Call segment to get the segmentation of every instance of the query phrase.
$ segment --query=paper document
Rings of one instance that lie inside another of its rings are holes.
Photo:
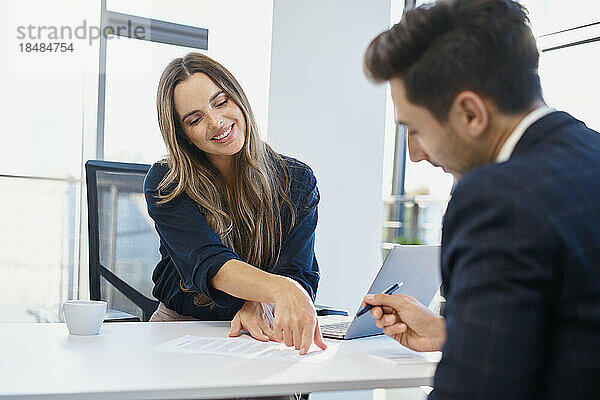
[[[401,345],[398,350],[392,353],[382,354],[370,354],[371,357],[381,360],[383,360],[397,364],[433,363],[439,363],[442,356],[442,351],[426,352],[417,352],[409,349]]]
[[[293,348],[287,348],[284,343],[270,342],[261,342],[253,339],[239,338],[232,338],[206,337],[186,335],[177,339],[157,345],[152,349],[158,351],[184,353],[191,353],[206,354],[232,357],[230,356],[285,361],[322,362],[332,354],[326,350],[322,350],[313,344],[306,355],[300,355],[298,351]]]

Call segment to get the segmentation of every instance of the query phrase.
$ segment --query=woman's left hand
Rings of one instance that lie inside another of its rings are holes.
[[[242,330],[246,330],[255,339],[266,342],[270,340],[277,341],[273,328],[273,305],[247,300],[244,305],[237,313],[231,322],[231,328],[229,334],[230,337],[236,337],[240,335]]]

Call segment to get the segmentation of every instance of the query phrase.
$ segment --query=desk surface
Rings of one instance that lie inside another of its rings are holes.
[[[210,398],[245,396],[264,396],[297,392],[404,387],[431,385],[436,364],[423,362],[399,365],[368,355],[397,353],[400,345],[389,338],[382,336],[344,341],[326,340],[337,350],[331,359],[321,364],[286,361],[277,361],[208,355],[167,353],[151,350],[156,345],[185,335],[226,337],[229,326],[229,322],[171,322],[167,323],[104,323],[99,336],[80,337],[69,335],[65,324],[0,324],[0,397],[60,399],[115,399]],[[239,340],[252,340],[246,336]]]

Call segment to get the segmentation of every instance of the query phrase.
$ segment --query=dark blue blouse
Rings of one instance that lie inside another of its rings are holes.
[[[241,258],[221,241],[219,236],[209,227],[202,212],[187,194],[183,193],[167,203],[158,204],[157,189],[159,184],[168,171],[167,164],[157,163],[150,168],[144,183],[144,191],[150,217],[154,220],[156,229],[160,237],[160,251],[162,258],[155,268],[152,278],[154,283],[153,295],[170,309],[174,310],[181,314],[204,320],[231,320],[244,304],[244,300],[232,296],[211,286],[210,282],[226,261]],[[300,283],[307,291],[314,301],[320,276],[317,262],[314,252],[315,230],[317,222],[317,207],[320,197],[313,172],[306,164],[289,157],[282,157],[289,168],[291,183],[290,197],[295,209],[295,223],[292,231],[288,233],[291,217],[289,208],[285,205],[281,206],[283,239],[279,259],[271,273],[289,277]],[[203,293],[215,303],[211,306],[199,306],[193,303],[194,293]],[[183,291],[180,286],[180,281],[189,291]]]

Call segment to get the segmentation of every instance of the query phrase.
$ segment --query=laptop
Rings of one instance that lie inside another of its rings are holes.
[[[392,248],[379,271],[367,294],[381,293],[395,283],[404,283],[401,287],[393,293],[397,294],[410,295],[426,306],[430,304],[441,284],[440,267],[440,245],[404,245]],[[351,339],[383,334],[382,329],[376,326],[374,319],[367,313],[357,317],[355,312],[355,317],[345,316],[328,316],[319,318],[320,328],[323,336],[336,339]]]

